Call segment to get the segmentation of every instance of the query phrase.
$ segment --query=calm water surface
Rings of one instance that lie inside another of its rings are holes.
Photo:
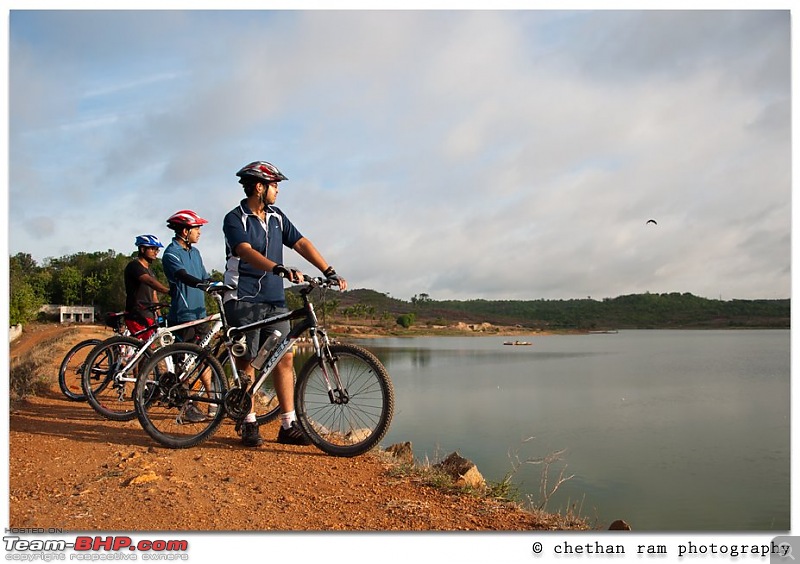
[[[550,498],[547,509],[559,511],[577,502],[583,515],[602,525],[622,517],[638,531],[701,530],[790,530],[790,331],[623,331],[617,334],[518,337],[533,342],[533,346],[503,346],[504,337],[385,338],[359,341],[379,356],[392,376],[396,394],[396,414],[384,445],[411,440],[416,458],[437,461],[455,450],[475,462],[487,480],[498,482],[520,461],[513,480],[523,494],[540,501],[539,485],[543,467],[525,462],[565,448],[564,462],[551,467],[552,480],[565,462],[567,474],[575,475]]]

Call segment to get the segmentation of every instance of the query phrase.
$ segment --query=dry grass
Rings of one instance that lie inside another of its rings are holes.
[[[498,482],[489,482],[482,488],[456,485],[452,477],[437,467],[435,463],[427,459],[420,463],[398,462],[388,453],[382,453],[389,464],[388,474],[390,478],[415,482],[455,495],[468,495],[490,499],[501,505],[514,507],[531,514],[546,528],[557,530],[588,530],[592,528],[588,519],[581,515],[582,507],[578,504],[572,503],[565,510],[553,513],[545,510],[541,503],[536,503],[529,499],[523,499],[517,485],[512,481],[517,467]]]
[[[11,401],[20,401],[30,396],[42,395],[51,388],[54,376],[51,372],[54,351],[69,337],[70,333],[64,333],[55,337],[45,340],[31,348],[31,350],[16,358],[11,358],[10,365],[9,389]]]

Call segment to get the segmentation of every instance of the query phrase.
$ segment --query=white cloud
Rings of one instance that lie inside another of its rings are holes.
[[[10,252],[30,252],[36,257],[117,246],[125,252],[136,233],[163,230],[163,219],[179,208],[192,207],[211,221],[200,244],[207,266],[222,269],[221,217],[243,197],[233,173],[249,160],[270,159],[290,177],[277,202],[355,287],[370,287],[404,298],[424,291],[436,298],[516,298],[608,296],[645,291],[676,291],[727,297],[786,297],[789,291],[790,175],[789,17],[787,12],[544,12],[290,11],[205,14],[201,12],[44,13],[11,19],[11,129]],[[34,203],[47,200],[55,210],[53,236],[23,237],[13,227],[42,215]],[[57,52],[61,71],[41,78],[35,71]],[[111,31],[124,35],[126,42],[93,57]],[[80,216],[81,245],[70,246],[63,235]],[[651,216],[660,220],[655,230],[644,225]]]

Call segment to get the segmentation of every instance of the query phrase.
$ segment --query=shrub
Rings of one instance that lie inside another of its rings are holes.
[[[396,322],[399,325],[407,329],[412,326],[415,320],[416,316],[412,313],[406,313],[408,314],[403,314],[397,317]]]

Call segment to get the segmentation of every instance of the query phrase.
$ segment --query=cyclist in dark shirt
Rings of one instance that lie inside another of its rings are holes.
[[[150,265],[156,260],[159,250],[164,247],[155,235],[144,234],[136,237],[135,244],[138,248],[138,256],[127,265],[124,271],[124,280],[126,292],[126,309],[125,323],[129,330],[140,339],[147,339],[155,329],[136,334],[155,324],[156,314],[149,306],[158,302],[156,292],[167,294],[170,290],[157,279]]]
[[[294,283],[303,282],[303,274],[299,270],[283,266],[283,245],[291,248],[316,267],[328,278],[337,282],[341,290],[346,290],[347,284],[325,260],[310,241],[302,236],[281,210],[274,206],[278,192],[278,182],[288,179],[273,165],[264,161],[256,161],[245,166],[236,173],[247,197],[222,220],[226,246],[226,263],[225,282],[237,288],[225,295],[225,314],[232,325],[242,325],[287,311],[283,282],[284,278]],[[281,410],[281,426],[277,439],[279,443],[303,445],[310,444],[297,425],[293,397],[293,355],[289,351],[274,368],[274,383]],[[289,321],[255,332],[247,333],[247,354],[236,359],[238,368],[250,378],[254,377],[254,370],[250,363],[267,334],[276,328],[284,336],[289,332]],[[255,413],[249,413],[242,426],[242,441],[245,446],[253,447],[262,444]]]

